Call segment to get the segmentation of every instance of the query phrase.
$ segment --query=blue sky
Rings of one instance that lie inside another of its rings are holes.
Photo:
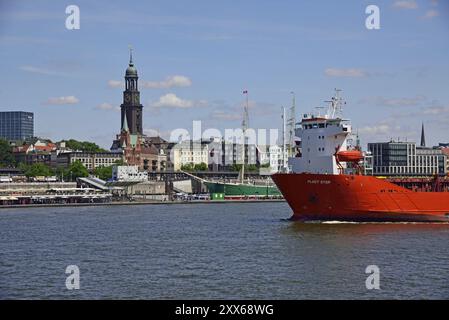
[[[242,90],[247,89],[251,98],[250,125],[256,128],[281,128],[280,107],[291,105],[291,91],[296,92],[298,114],[312,111],[330,97],[336,87],[342,89],[347,103],[344,114],[359,132],[363,143],[400,138],[417,141],[420,135],[421,121],[425,122],[428,143],[449,142],[449,0],[330,1],[131,1],[23,1],[2,0],[0,4],[0,56],[2,75],[0,79],[0,110],[23,110],[35,112],[35,134],[55,140],[70,138],[94,141],[108,149],[120,126],[120,114],[117,109],[123,99],[121,83],[128,61],[128,45],[133,45],[135,64],[140,76],[141,101],[144,106],[144,128],[149,135],[158,132],[164,135],[177,128],[191,129],[193,119],[203,121],[203,128],[231,128],[240,127],[243,101]],[[370,3],[380,7],[381,30],[365,29],[365,9]],[[67,30],[65,7],[72,4],[79,5],[81,17],[80,30]]]

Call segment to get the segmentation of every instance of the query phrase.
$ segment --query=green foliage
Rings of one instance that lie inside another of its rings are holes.
[[[75,161],[69,166],[66,173],[67,173],[67,179],[69,179],[72,181],[76,181],[77,178],[82,177],[86,177],[89,175],[88,171],[81,161]]]
[[[11,167],[15,165],[15,161],[14,157],[12,153],[12,148],[6,140],[0,139],[0,167]]]
[[[112,166],[104,167],[106,166],[99,166],[101,167],[96,167],[94,170],[94,175],[95,175],[99,178],[106,181],[112,178]]]
[[[258,166],[254,164],[249,164],[251,165],[245,165],[245,171],[248,172],[254,172],[258,171]],[[230,169],[232,171],[236,172],[241,170],[242,166],[241,164],[233,164]]]
[[[185,164],[181,166],[181,170],[183,171],[190,172],[194,171],[194,165],[191,163],[187,163],[189,164]]]
[[[61,181],[68,181],[70,177],[69,178],[70,174],[67,168],[59,167],[58,166],[55,170],[55,174],[60,180]]]
[[[75,151],[92,152],[107,152],[106,150],[101,148],[96,144],[92,142],[84,141],[79,141],[72,139],[65,141],[66,147],[71,149]]]
[[[182,165],[181,168],[182,171],[190,172],[197,171],[206,171],[208,170],[208,166],[207,164],[203,162],[204,163],[196,164],[190,163]]]
[[[240,171],[242,166],[241,164],[232,164],[232,166],[230,168],[231,171]]]
[[[262,165],[261,164],[260,168],[270,168],[270,163],[266,163]]]
[[[25,164],[20,162],[19,167],[24,173],[26,177],[31,177],[44,176],[46,177],[55,175],[53,170],[48,166],[42,163],[37,163],[30,165]]]
[[[253,164],[249,164],[251,165],[246,165],[245,168],[246,171],[251,172],[257,172],[258,170],[258,169],[257,165]]]
[[[206,163],[202,162],[203,163],[197,164],[195,165],[194,168],[195,171],[207,171],[208,169],[208,165]]]

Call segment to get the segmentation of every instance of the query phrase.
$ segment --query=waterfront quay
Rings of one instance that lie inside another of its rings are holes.
[[[110,202],[112,198],[112,194],[108,192],[104,192],[93,188],[78,188],[76,182],[27,182],[23,183],[0,183],[0,206],[23,205],[38,205],[61,204],[65,204],[84,203],[88,204],[93,203],[101,203]]]
[[[0,207],[68,206],[123,205],[194,203],[212,203],[228,201],[236,202],[255,202],[282,201],[282,197],[248,195],[230,198],[223,196],[211,195],[204,181],[215,181],[230,182],[234,181],[238,173],[230,172],[199,172],[194,175],[182,172],[163,172],[143,174],[137,172],[138,176],[131,176],[128,171],[127,176],[121,176],[105,181],[93,176],[79,178],[74,182],[45,181],[37,182],[0,182]],[[248,180],[254,183],[265,184],[272,183],[270,177],[253,175],[248,175]],[[126,170],[131,169],[126,166]]]

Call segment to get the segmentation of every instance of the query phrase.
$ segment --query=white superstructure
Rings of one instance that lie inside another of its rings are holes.
[[[336,90],[336,94],[329,103],[329,107],[327,113],[323,116],[308,114],[304,114],[301,122],[297,123],[297,127],[295,130],[296,137],[300,138],[300,152],[294,157],[289,159],[289,166],[294,173],[299,173],[338,174],[339,170],[336,158],[336,152],[348,151],[348,138],[351,134],[351,125],[349,121],[341,118],[341,114],[343,101],[339,95],[339,90]]]

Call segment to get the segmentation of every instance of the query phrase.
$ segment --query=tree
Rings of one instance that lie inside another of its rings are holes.
[[[251,165],[246,165],[245,168],[246,171],[250,172],[254,172],[258,171],[258,169],[257,165],[253,164],[249,164]]]
[[[66,141],[62,141],[60,142],[65,142],[66,147],[73,150],[77,150],[85,152],[93,152],[91,153],[100,152],[107,152],[106,150],[100,147],[96,144],[92,142],[84,141],[78,141],[74,139],[71,139]]]
[[[94,174],[99,178],[106,181],[112,178],[112,166],[106,166],[108,167],[102,166],[98,167],[96,167],[94,171]]]
[[[246,164],[245,167],[245,171],[248,172],[256,172],[258,169],[257,165],[253,164]],[[236,172],[241,170],[242,166],[241,164],[233,164],[230,169],[232,171]]]
[[[242,166],[241,164],[237,164],[233,163],[230,169],[230,170],[235,172],[236,171],[240,171]]]
[[[24,172],[25,176],[30,177],[44,176],[45,177],[52,176],[54,175],[54,171],[48,166],[42,163],[37,163],[30,165],[25,164],[20,162],[19,167],[23,172]]]
[[[89,175],[88,171],[81,161],[78,160],[78,161],[73,162],[69,167],[67,171],[68,179],[70,179],[72,181],[76,181],[77,178],[82,177],[86,177]]]
[[[68,170],[68,168],[61,167],[57,167],[55,170],[55,175],[62,181],[66,181],[70,178],[70,174]]]
[[[191,163],[187,163],[189,164],[185,164],[181,166],[181,170],[183,171],[190,172],[194,170],[194,165]]]
[[[6,140],[0,139],[0,167],[11,167],[15,165],[15,160],[12,152],[12,148]]]
[[[195,165],[194,168],[195,171],[207,171],[208,169],[208,165],[206,163],[202,162],[203,163],[197,164]]]

